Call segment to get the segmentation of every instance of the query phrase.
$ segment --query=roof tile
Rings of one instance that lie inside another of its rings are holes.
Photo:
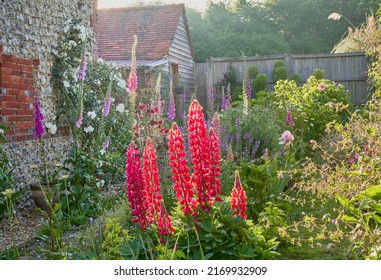
[[[124,8],[99,9],[99,28],[97,41],[99,57],[105,60],[120,60],[131,59],[131,52],[134,34],[138,36],[138,45],[136,54],[137,60],[152,59],[158,59],[167,55],[175,35],[176,30],[181,16],[184,12],[184,4],[177,4],[173,5],[132,7]]]

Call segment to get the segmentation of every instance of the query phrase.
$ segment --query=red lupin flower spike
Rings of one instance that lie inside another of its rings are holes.
[[[153,144],[150,138],[147,138],[146,143],[143,154],[143,181],[144,187],[146,191],[145,203],[147,212],[147,219],[150,224],[156,221],[160,212],[162,196],[160,193],[160,186],[159,173],[156,160],[156,152],[154,148]]]
[[[241,184],[238,170],[236,170],[235,173],[235,181],[231,196],[231,208],[234,212],[234,215],[238,215],[242,217],[244,220],[247,216],[246,213],[247,209],[246,194]]]
[[[189,108],[188,119],[188,134],[190,153],[192,159],[193,171],[192,182],[196,190],[197,203],[200,209],[208,212],[214,200],[210,198],[209,190],[213,181],[211,177],[210,162],[210,152],[205,123],[201,105],[199,104],[197,100],[194,100]]]
[[[169,132],[168,141],[169,150],[168,150],[171,169],[173,175],[172,178],[174,182],[174,188],[176,192],[176,198],[179,203],[180,204],[184,214],[195,214],[196,202],[193,196],[194,192],[192,186],[191,179],[187,165],[186,153],[185,152],[184,141],[181,135],[181,132],[178,127],[176,123],[173,123],[172,128]]]
[[[126,188],[128,201],[130,202],[131,215],[134,217],[132,221],[135,223],[139,223],[140,227],[144,230],[147,228],[148,224],[145,205],[146,195],[144,188],[142,177],[141,165],[140,160],[140,153],[136,146],[133,140],[128,147],[126,155]]]
[[[220,194],[222,193],[221,190],[220,185],[221,187],[220,178],[221,171],[220,164],[220,143],[218,138],[214,132],[213,128],[209,128],[209,136],[210,162],[210,167],[211,185],[209,191],[210,199],[213,200],[217,201],[221,201]]]

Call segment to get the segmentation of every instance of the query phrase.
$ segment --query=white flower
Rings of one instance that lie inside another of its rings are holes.
[[[63,81],[63,84],[65,88],[71,87],[70,86],[70,85],[68,81]]]
[[[84,130],[86,133],[90,133],[94,131],[94,128],[92,126],[88,126],[84,128]]]
[[[126,82],[122,79],[119,78],[117,84],[120,88],[126,89]]]
[[[331,19],[335,21],[341,20],[339,19],[343,16],[341,14],[334,12],[335,13],[331,13],[328,17],[328,19]]]
[[[87,114],[90,119],[94,119],[96,116],[96,115],[95,111],[89,111]]]
[[[45,122],[45,127],[48,128],[48,133],[53,134],[55,134],[57,130],[57,126],[56,125],[49,122],[47,122],[46,124]]]
[[[96,186],[99,188],[104,186],[105,184],[105,180],[102,179],[102,180],[96,182]]]
[[[117,111],[121,113],[123,113],[125,108],[124,104],[121,103],[117,105],[116,110]]]
[[[4,130],[0,128],[0,134],[3,134],[4,132]]]
[[[101,149],[100,152],[100,153],[102,156],[107,152],[103,149]]]

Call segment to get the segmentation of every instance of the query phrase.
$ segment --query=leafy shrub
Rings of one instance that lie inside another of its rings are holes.
[[[286,80],[277,82],[274,88],[274,93],[261,97],[259,96],[258,104],[264,104],[261,106],[270,106],[277,113],[279,118],[284,120],[284,124],[287,124],[287,115],[290,114],[295,124],[291,126],[292,130],[298,134],[298,138],[302,139],[306,144],[311,140],[319,140],[325,133],[326,125],[333,121],[340,123],[348,118],[348,112],[351,108],[349,101],[350,97],[349,93],[342,85],[338,85],[328,80],[319,81],[312,75],[303,86],[297,86],[295,82]]]
[[[248,69],[247,70],[249,79],[252,80],[256,78],[259,73],[257,67],[254,65],[249,65]]]
[[[227,153],[227,146],[231,143],[234,153],[235,158],[239,160],[243,158],[251,158],[260,157],[263,153],[265,149],[269,149],[271,153],[279,150],[280,146],[278,142],[278,139],[282,132],[281,121],[274,114],[269,114],[267,109],[256,105],[251,107],[247,116],[242,114],[243,109],[241,105],[229,108],[223,112],[220,118],[221,122],[221,129],[222,151]]]
[[[366,259],[381,259],[381,249],[379,245],[381,241],[381,237],[380,233],[381,229],[381,185],[377,185],[368,188],[350,199],[348,199],[338,196],[338,200],[345,210],[345,214],[342,218],[342,221],[355,226],[351,226],[352,230],[351,234],[356,242],[352,245],[354,250],[359,251],[361,254],[366,255]]]
[[[225,91],[227,88],[229,84],[232,92],[234,92],[238,84],[236,76],[236,72],[234,68],[230,64],[226,73],[224,73],[223,77],[220,82],[221,86],[225,88]]]
[[[267,82],[267,78],[266,74],[262,73],[259,73],[253,81],[252,79],[252,85],[254,92],[258,92],[266,89]]]
[[[294,81],[296,81],[294,82],[298,85],[300,84],[300,80],[301,78],[299,74],[293,73],[295,74],[292,74],[290,75],[289,80]]]
[[[186,254],[186,259],[237,259],[241,260],[246,259],[271,259],[277,254],[275,250],[278,243],[274,239],[266,240],[263,236],[263,229],[249,220],[245,220],[238,216],[234,216],[229,203],[225,202],[216,203],[209,213],[205,213],[195,225],[185,226],[178,228],[177,247]],[[178,216],[174,218],[174,224],[180,224],[184,217],[181,217],[181,213],[177,212]]]
[[[4,135],[9,129],[9,128],[1,124],[0,125],[0,181],[0,220],[2,219],[4,214],[7,210],[7,201],[13,203],[22,198],[26,190],[27,189],[22,189],[18,191],[15,190],[13,175],[13,169],[11,162],[8,157],[2,146],[6,140]]]
[[[318,80],[324,79],[325,77],[325,71],[321,69],[317,68],[318,69],[314,69],[311,75],[312,76],[313,76]]]
[[[103,258],[107,260],[116,260],[123,259],[120,253],[120,250],[125,243],[130,239],[128,231],[122,228],[121,224],[117,221],[119,220],[115,218],[116,219],[110,219],[106,224],[105,228],[103,232],[103,240],[102,244],[103,254]]]
[[[89,154],[74,148],[70,152],[68,157],[65,162],[64,169],[70,172],[70,177],[62,181],[62,183],[57,186],[62,192],[60,197],[62,210],[65,212],[70,219],[71,223],[79,225],[85,222],[90,218],[96,217],[101,211],[101,204],[102,198],[101,189],[94,175],[97,174],[98,169],[94,160]]]
[[[266,205],[275,194],[277,196],[284,191],[291,181],[291,172],[294,167],[292,158],[289,159],[290,162],[286,162],[288,155],[280,157],[277,156],[259,163],[250,164],[245,162],[242,163],[240,169],[240,174],[247,197],[249,216],[256,222],[257,222],[262,212],[265,211]]]
[[[286,80],[287,78],[287,68],[285,67],[278,67],[274,69],[273,78],[274,78],[274,82],[276,82],[282,80]]]
[[[381,166],[379,160],[381,153],[381,142],[379,136],[381,132],[380,128],[378,124],[381,120],[379,113],[381,107],[379,101],[376,99],[367,103],[369,109],[366,114],[360,115],[353,113],[350,120],[344,124],[333,122],[327,127],[328,134],[318,142],[313,142],[314,156],[305,166],[303,172],[307,179],[299,186],[306,189],[313,189],[328,195],[333,195],[338,194],[346,198],[350,198],[365,190],[367,187],[379,184],[381,179],[380,172]]]
[[[273,65],[274,69],[274,70],[279,67],[285,67],[285,63],[284,60],[275,60],[274,63],[274,67]]]
[[[239,104],[238,103],[237,101],[243,100],[242,99],[242,91],[243,89],[242,85],[238,85],[240,86],[236,86],[232,94],[232,99],[233,105]]]

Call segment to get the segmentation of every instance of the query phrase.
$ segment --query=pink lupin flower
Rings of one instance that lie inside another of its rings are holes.
[[[130,96],[135,94],[138,84],[137,70],[136,59],[136,51],[138,40],[138,38],[135,34],[134,36],[134,40],[132,48],[131,61],[131,68],[130,73],[128,79],[128,88],[130,92]]]
[[[174,233],[174,229],[171,224],[171,220],[169,215],[168,214],[165,206],[163,200],[161,200],[160,207],[160,213],[158,216],[157,222],[158,234],[162,236]]]
[[[174,120],[175,116],[175,104],[174,95],[172,91],[171,92],[170,101],[168,111],[168,116],[167,120],[170,122]]]
[[[241,218],[245,219],[247,217],[246,213],[247,209],[246,194],[241,184],[238,170],[236,170],[235,173],[235,178],[234,187],[232,191],[231,198],[231,208],[234,212],[234,215],[241,216]]]
[[[219,179],[221,172],[220,163],[220,145],[218,137],[215,134],[213,128],[210,128],[208,137],[209,141],[210,157],[210,171],[211,185],[209,189],[209,192],[210,200],[221,201],[220,195],[222,194],[221,190],[220,185],[221,187],[220,178]]]
[[[171,170],[173,175],[172,179],[174,182],[174,188],[176,192],[176,199],[180,204],[184,214],[189,214],[195,215],[196,206],[196,202],[193,197],[194,193],[188,168],[184,143],[181,133],[176,123],[173,123],[172,128],[169,132],[168,139],[168,150],[170,163],[169,164],[172,168]]]
[[[160,184],[158,166],[157,168],[156,153],[153,144],[150,138],[148,136],[146,143],[143,154],[143,165],[142,178],[144,186],[146,193],[145,201],[147,213],[146,212],[148,222],[151,224],[156,221],[160,212],[162,196],[160,192]]]
[[[219,140],[219,144],[220,143],[221,135],[221,130],[220,119],[218,113],[215,113],[212,120],[213,128],[215,134]]]
[[[146,194],[143,183],[142,176],[141,164],[140,159],[140,153],[136,146],[133,140],[128,147],[126,154],[126,188],[128,201],[130,202],[131,215],[135,218],[131,219],[134,223],[138,223],[143,230],[145,230],[149,224],[148,222],[146,213],[147,211],[145,207],[146,205]]]
[[[209,143],[206,132],[206,127],[201,105],[199,104],[197,100],[194,100],[189,108],[188,119],[188,134],[190,154],[192,159],[193,170],[192,183],[195,187],[198,207],[205,211],[209,211],[210,208],[214,200],[210,196],[209,190],[211,187],[213,180],[211,176],[211,163]]]

